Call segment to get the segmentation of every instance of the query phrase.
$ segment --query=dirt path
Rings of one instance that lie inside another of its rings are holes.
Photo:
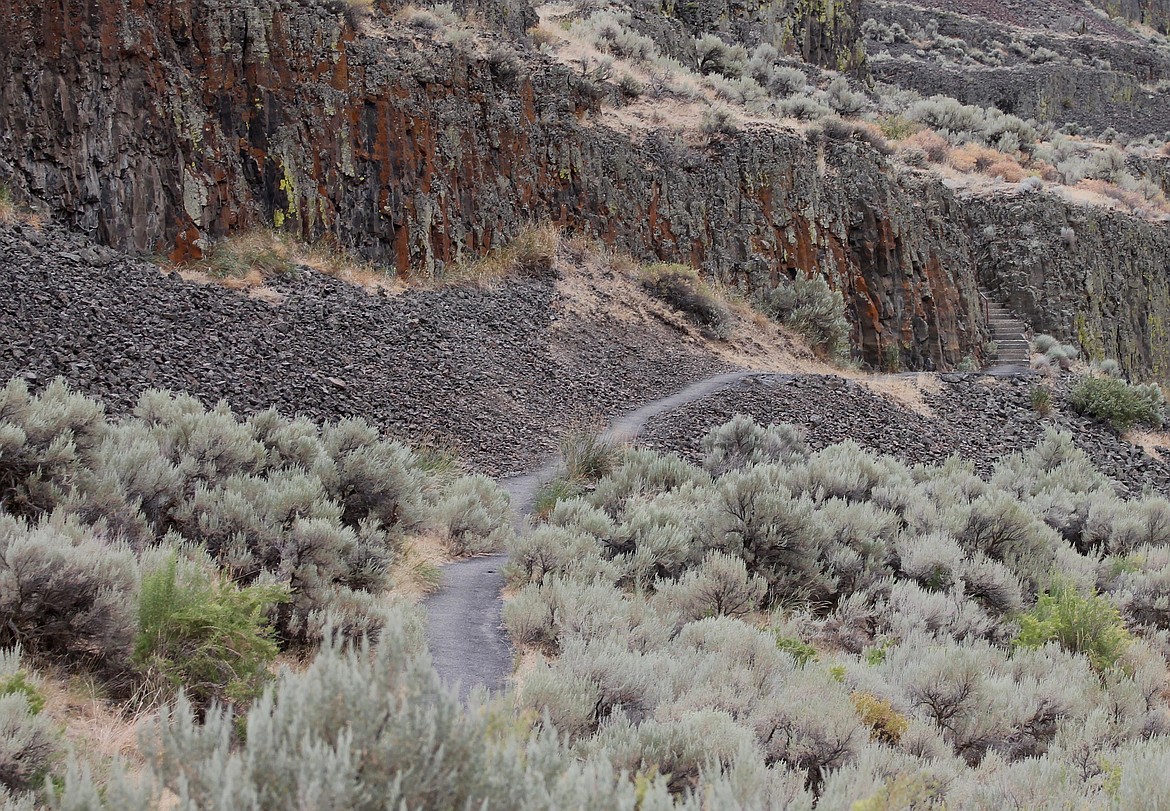
[[[508,557],[501,553],[464,560],[443,567],[443,581],[439,590],[423,603],[428,616],[427,637],[434,666],[445,683],[458,686],[461,697],[466,698],[471,689],[482,686],[493,692],[502,690],[513,667],[513,657],[510,643],[502,626],[502,590],[504,583],[503,570]],[[791,376],[748,371],[716,375],[696,382],[674,394],[648,403],[614,422],[604,436],[625,442],[634,439],[648,420],[748,378]],[[517,531],[525,531],[527,517],[531,515],[537,488],[557,475],[559,462],[554,460],[529,473],[501,480],[500,484],[509,492],[517,518]]]

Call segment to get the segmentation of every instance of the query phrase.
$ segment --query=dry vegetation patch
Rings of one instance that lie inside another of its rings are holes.
[[[159,265],[164,273],[175,269],[185,280],[201,284],[217,284],[226,288],[245,292],[251,297],[278,305],[282,297],[269,283],[282,277],[307,269],[336,278],[372,293],[397,293],[407,288],[392,271],[386,271],[346,251],[323,242],[315,245],[309,245],[279,231],[258,228],[228,237],[214,244],[203,259],[177,265],[164,262]]]
[[[1154,459],[1163,460],[1170,454],[1170,433],[1163,431],[1133,430],[1124,435],[1126,439],[1139,447]]]
[[[111,762],[119,759],[138,767],[143,766],[144,760],[138,746],[138,735],[142,725],[157,716],[157,710],[146,709],[127,716],[125,707],[107,697],[106,692],[98,682],[88,677],[46,672],[37,680],[37,686],[45,698],[45,713],[63,732],[68,749],[99,774],[104,774]]]
[[[902,406],[916,413],[933,418],[935,414],[925,400],[925,396],[939,394],[942,390],[942,385],[937,376],[932,374],[915,374],[917,375],[858,376],[854,378],[867,388],[892,400]]]
[[[445,545],[442,538],[436,533],[422,533],[405,540],[402,544],[400,555],[390,570],[391,589],[395,595],[417,602],[438,589],[442,581],[441,567],[455,559]]]

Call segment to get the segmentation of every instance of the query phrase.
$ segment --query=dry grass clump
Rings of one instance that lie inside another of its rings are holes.
[[[267,278],[292,272],[295,265],[291,258],[287,238],[277,232],[265,229],[256,229],[221,240],[216,243],[206,255],[201,264],[209,275],[217,279],[237,279],[251,284]]]
[[[730,336],[734,321],[731,311],[718,293],[700,277],[694,269],[688,266],[672,264],[650,265],[641,272],[641,284],[647,292],[679,311],[698,326],[705,336],[725,340]]]
[[[11,190],[7,185],[0,184],[0,225],[11,225],[19,222],[38,230],[43,226],[43,217],[38,213],[26,210],[17,205],[12,195]]]
[[[1127,187],[1117,183],[1098,179],[1083,179],[1076,184],[1075,188],[1101,196],[1134,213],[1170,213],[1170,204],[1162,192],[1150,193]]]
[[[976,144],[965,144],[954,148],[948,153],[946,162],[953,168],[964,173],[979,172],[985,172],[992,164],[1005,158],[1001,152]]]
[[[254,292],[263,292],[266,281],[296,272],[297,268],[308,268],[371,291],[401,289],[402,285],[393,275],[341,248],[324,241],[314,245],[309,245],[289,235],[269,229],[258,228],[228,237],[216,243],[202,260],[197,260],[180,267],[180,273],[195,281],[209,280],[232,289],[244,289]]]
[[[18,216],[17,208],[12,198],[10,189],[4,185],[0,185],[0,224],[10,225],[17,220]]]
[[[944,163],[950,152],[951,146],[947,140],[931,130],[922,130],[904,138],[898,148],[898,152],[903,155],[916,150],[932,163]]]
[[[1010,183],[1019,183],[1029,174],[1014,159],[1008,157],[994,162],[985,170],[987,175],[998,178]]]
[[[494,249],[484,257],[465,264],[459,264],[435,281],[441,285],[470,284],[490,285],[510,276],[535,277],[546,277],[553,274],[556,259],[561,245],[562,235],[559,227],[547,221],[526,226],[505,246]]]

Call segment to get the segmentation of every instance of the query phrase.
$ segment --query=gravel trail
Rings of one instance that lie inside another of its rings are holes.
[[[513,666],[512,648],[502,624],[505,554],[501,553],[461,560],[443,567],[443,584],[424,604],[428,617],[428,644],[434,665],[440,676],[449,685],[458,685],[460,696],[465,699],[472,689],[481,685],[493,693],[503,689]],[[649,402],[612,423],[605,436],[618,441],[633,441],[649,420],[706,397],[749,378],[769,377],[786,379],[791,376],[741,371],[715,375],[698,381],[671,395]],[[502,479],[500,483],[510,494],[519,532],[527,531],[527,518],[532,514],[536,492],[540,486],[558,475],[559,461],[554,460],[527,474]]]

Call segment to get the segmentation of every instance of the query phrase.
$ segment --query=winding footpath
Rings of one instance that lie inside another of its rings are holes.
[[[428,616],[427,639],[433,663],[444,684],[458,685],[460,697],[466,699],[471,690],[482,686],[492,693],[502,690],[513,667],[513,653],[502,623],[504,571],[507,555],[500,553],[463,560],[443,567],[443,579],[439,590],[423,603]],[[650,419],[750,378],[789,378],[793,375],[748,371],[739,371],[716,375],[696,382],[674,394],[648,403],[613,423],[603,436],[616,441],[632,441]],[[554,460],[529,473],[504,479],[500,483],[510,494],[519,532],[526,531],[538,488],[558,474],[559,462]]]

